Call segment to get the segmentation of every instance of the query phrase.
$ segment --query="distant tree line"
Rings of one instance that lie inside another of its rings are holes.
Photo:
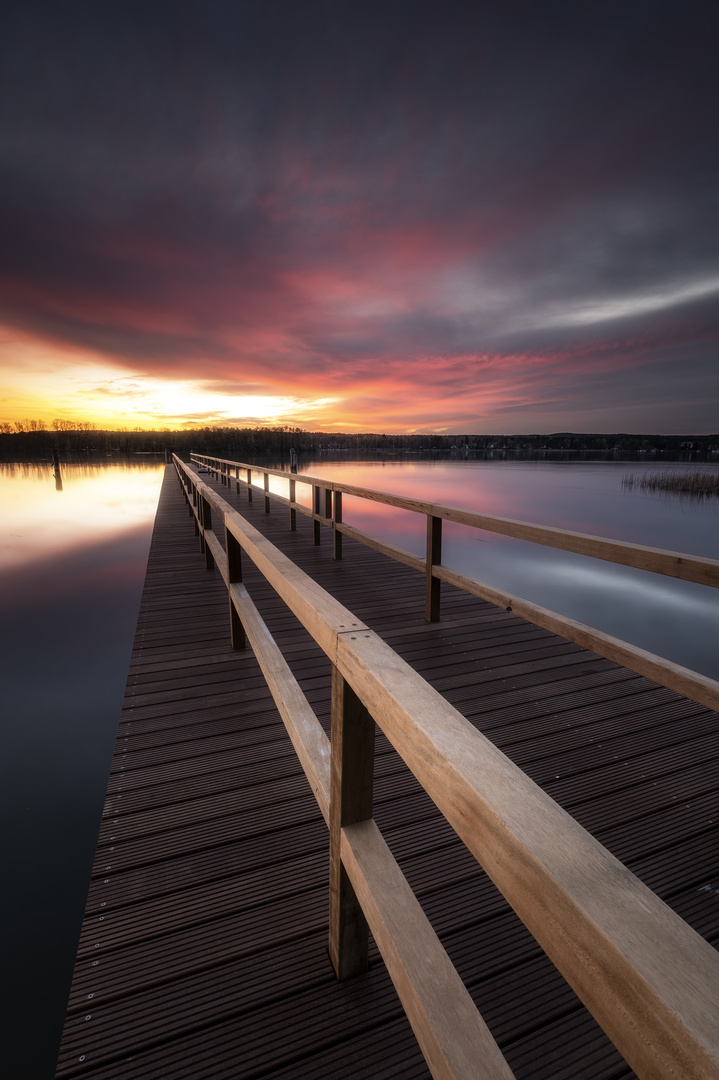
[[[48,426],[43,419],[28,418],[10,423],[6,421],[0,421],[0,433],[6,434],[44,431],[48,431]],[[94,430],[96,426],[94,423],[62,419],[54,419],[49,426],[54,431],[85,431]]]
[[[583,434],[564,432],[550,435],[528,434],[422,434],[400,435],[372,433],[353,434],[310,432],[291,426],[261,426],[254,428],[209,426],[179,430],[102,430],[87,422],[54,419],[49,426],[37,418],[12,423],[0,422],[0,459],[7,461],[49,459],[55,450],[62,456],[98,454],[123,457],[139,453],[162,453],[169,448],[184,458],[193,452],[251,460],[258,456],[286,456],[292,446],[298,453],[345,452],[385,454],[458,451],[467,455],[479,453],[546,452],[596,452],[628,454],[690,454],[695,460],[719,452],[719,435]]]

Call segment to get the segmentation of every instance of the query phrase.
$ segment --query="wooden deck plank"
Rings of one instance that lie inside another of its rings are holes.
[[[227,594],[219,574],[207,572],[178,483],[168,469],[158,512],[57,1074],[111,1080],[159,1077],[428,1077],[424,1064],[376,950],[367,976],[337,984],[327,957],[328,834],[253,655],[230,649]],[[442,621],[424,622],[424,577],[345,537],[343,561],[335,562],[326,532],[319,547],[312,545],[312,523],[299,514],[296,532],[289,532],[286,511],[263,514],[263,500],[213,481],[214,488],[393,648],[708,940],[719,943],[719,741],[715,714],[453,587],[442,586]],[[583,1080],[619,1080],[633,1075],[380,734],[376,739],[375,816],[383,834],[520,1080],[582,1076]],[[330,664],[245,558],[242,579],[326,730],[329,718]]]

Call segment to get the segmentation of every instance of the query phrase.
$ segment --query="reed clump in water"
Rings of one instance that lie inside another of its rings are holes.
[[[651,472],[641,475],[631,473],[624,476],[622,482],[623,488],[630,491],[636,489],[643,491],[658,492],[700,499],[715,497],[719,497],[719,472],[707,470],[667,470]]]

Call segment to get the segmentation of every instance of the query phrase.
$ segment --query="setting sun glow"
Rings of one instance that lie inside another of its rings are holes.
[[[48,426],[56,419],[89,422],[100,428],[178,429],[196,426],[263,426],[288,425],[324,427],[338,398],[260,393],[256,394],[216,389],[211,380],[162,378],[110,367],[104,359],[62,350],[52,345],[19,338],[7,332],[0,339],[0,389],[1,419],[13,423],[27,418],[40,419]]]

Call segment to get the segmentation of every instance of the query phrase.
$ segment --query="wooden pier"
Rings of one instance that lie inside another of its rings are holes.
[[[228,586],[213,565],[211,545],[196,534],[194,515],[173,466],[167,466],[153,536],[142,602],[56,1076],[105,1080],[411,1078],[461,1074],[436,1059],[428,1066],[375,941],[370,939],[368,971],[339,981],[328,952],[330,849],[321,780],[308,780],[258,662],[228,604]],[[333,557],[332,531],[317,532],[318,517],[295,516],[291,531],[288,513],[224,474],[198,477],[352,614],[358,628],[369,628],[555,802],[667,905],[668,939],[656,941],[656,971],[677,972],[676,997],[689,1003],[683,1020],[699,1042],[719,1019],[719,968],[712,960],[719,938],[719,730],[713,710],[443,581],[439,622],[425,618],[435,597],[415,569],[345,535],[342,560]],[[658,1075],[639,1053],[633,1071],[460,838],[380,729],[375,730],[371,816],[517,1080],[607,1080]],[[248,557],[233,569],[229,550],[230,582],[241,580],[312,710],[329,736],[334,665]],[[704,1057],[693,1043],[677,1076],[716,1077],[718,1056],[709,1036]],[[684,947],[696,961],[696,986],[684,986]],[[478,1057],[466,1076],[505,1076]],[[566,849],[567,879],[582,872]],[[683,1039],[668,1026],[666,1054]],[[451,1021],[439,1040],[454,1041]]]

